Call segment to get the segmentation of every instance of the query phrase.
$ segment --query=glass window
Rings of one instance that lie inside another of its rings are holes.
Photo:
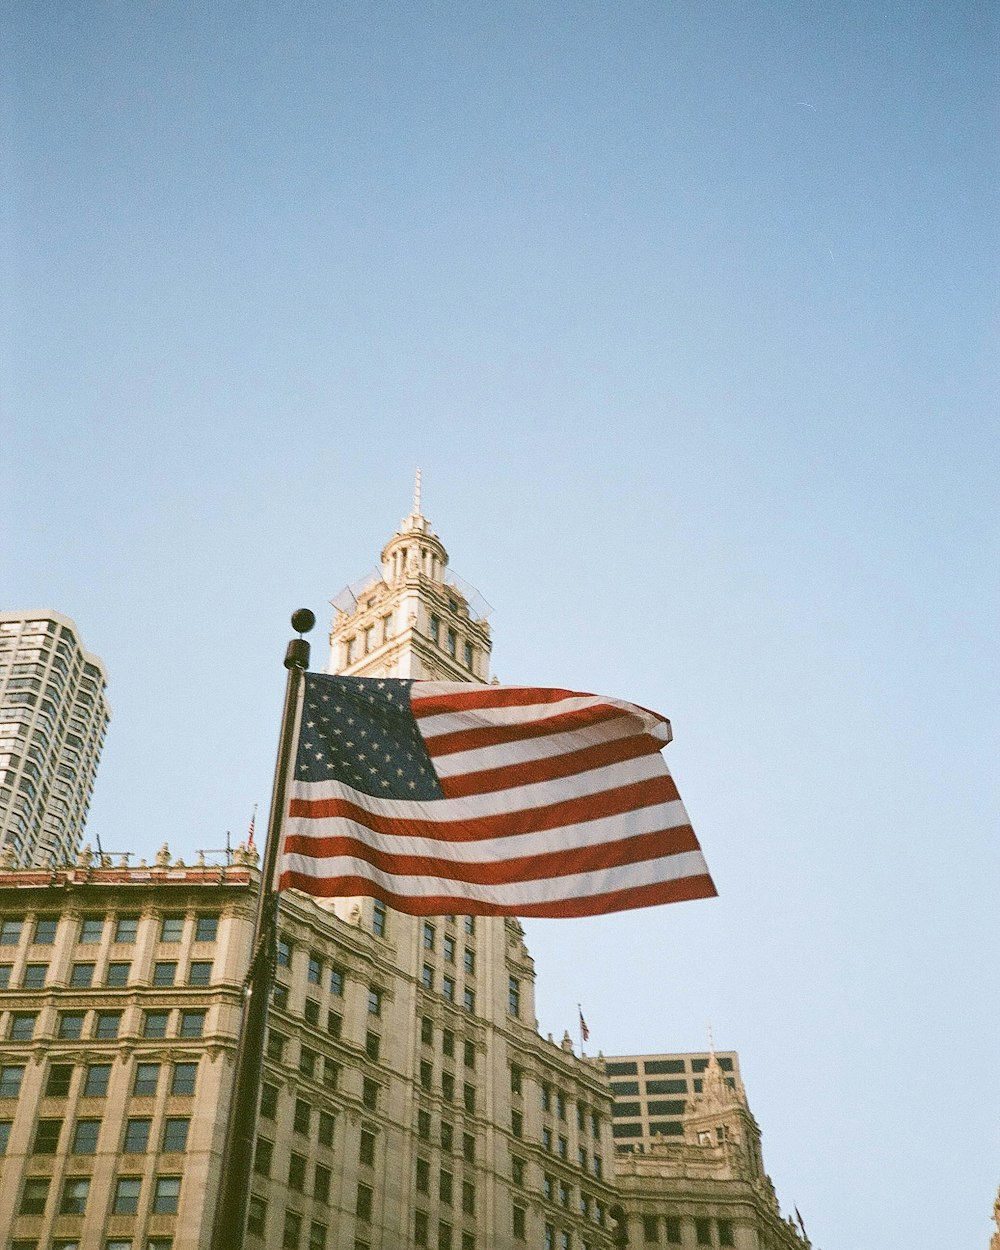
[[[445,999],[450,1002],[454,1002],[455,996],[455,981],[453,977],[444,974],[442,981],[442,993]]]
[[[147,1038],[161,1039],[166,1037],[169,1019],[169,1013],[165,1011],[145,1011],[143,1025],[143,1036]]]
[[[311,1127],[311,1107],[309,1103],[302,1099],[296,1099],[294,1108],[293,1127],[294,1131],[304,1135],[309,1135]]]
[[[289,999],[289,992],[286,986],[279,983],[274,983],[272,990],[272,1002],[275,1008],[282,1011],[287,1010]]]
[[[328,1231],[325,1225],[316,1221],[311,1221],[310,1226],[309,1239],[308,1244],[309,1250],[325,1250],[327,1243],[327,1235]]]
[[[695,1218],[695,1225],[696,1241],[698,1245],[711,1245],[711,1223],[709,1219],[703,1218]]]
[[[329,1203],[331,1180],[332,1173],[330,1169],[321,1164],[316,1164],[314,1171],[313,1193],[315,1200],[324,1203]]]
[[[512,1129],[512,1135],[516,1138],[523,1138],[523,1114],[514,1108],[511,1113]]]
[[[648,1075],[683,1074],[685,1070],[685,1063],[683,1059],[673,1059],[671,1060],[648,1060],[644,1062],[644,1072]],[[609,1072],[612,1065],[608,1065]],[[634,1065],[631,1070],[635,1070]]]
[[[184,1038],[199,1038],[203,1036],[206,1015],[206,1011],[187,1010],[181,1012],[179,1037]]]
[[[363,1104],[368,1108],[372,1110],[377,1109],[379,1088],[379,1084],[375,1081],[368,1078],[363,1079]]]
[[[199,914],[196,918],[194,942],[213,942],[217,940],[219,915],[215,913],[209,914]]]
[[[0,1156],[4,1156],[7,1152],[12,1124],[12,1120],[0,1120]]]
[[[12,965],[8,964],[0,964],[0,989],[5,989],[9,988],[12,971]]]
[[[464,971],[468,974],[475,974],[475,953],[470,947],[464,947],[463,960]]]
[[[733,1227],[731,1220],[720,1219],[717,1223],[719,1242],[719,1246],[731,1247],[735,1246]]]
[[[423,1140],[430,1140],[431,1118],[429,1112],[422,1109],[417,1112],[417,1127],[418,1137]]]
[[[153,1214],[166,1214],[177,1213],[180,1187],[180,1177],[160,1177],[156,1178],[152,1208]]]
[[[447,651],[450,656],[455,657],[456,655],[457,641],[457,635],[454,629],[449,628],[447,631]]]
[[[113,988],[118,988],[125,987],[128,982],[131,964],[127,962],[113,962],[108,965],[105,982],[106,986]]]
[[[521,1094],[523,1089],[523,1069],[518,1065],[512,1064],[510,1070],[510,1083],[512,1093]]]
[[[321,983],[322,971],[323,963],[321,958],[315,954],[311,953],[308,958],[307,973],[307,978],[310,983],[318,985]]]
[[[463,995],[463,1005],[466,1011],[470,1013],[475,1013],[475,993],[473,990],[466,988]]]
[[[160,942],[165,943],[177,943],[182,940],[184,923],[185,918],[183,913],[171,913],[163,916],[160,931]]]
[[[379,1060],[380,1050],[380,1036],[370,1030],[366,1032],[365,1048],[368,1058],[374,1061]]]
[[[373,988],[369,990],[368,999],[368,1013],[380,1017],[382,1009],[382,992]]]
[[[473,1085],[466,1083],[463,1086],[463,1104],[466,1111],[471,1114],[475,1112],[475,1101],[476,1091]]]
[[[343,969],[335,966],[330,969],[330,977],[329,986],[331,993],[342,997],[344,990],[344,983],[345,975]]]
[[[88,1178],[71,1178],[64,1181],[59,1211],[64,1214],[81,1214],[85,1212],[90,1182]]]
[[[154,964],[152,984],[161,987],[174,985],[178,966],[176,962],[170,961],[161,961]]]
[[[327,1013],[327,1031],[332,1037],[340,1039],[342,1032],[342,1016],[332,1010]]]
[[[198,1062],[180,1062],[174,1064],[170,1092],[174,1096],[185,1096],[194,1094],[198,1067]]]
[[[445,1056],[453,1057],[455,1052],[455,1036],[453,1030],[445,1029],[442,1033],[442,1051]]]
[[[36,1177],[25,1179],[18,1213],[27,1215],[34,1214],[39,1215],[44,1213],[50,1184],[49,1178]]]
[[[146,1116],[136,1118],[129,1118],[126,1123],[126,1128],[123,1146],[123,1153],[145,1153],[148,1149],[148,1145],[152,1120]]]
[[[266,1050],[267,1057],[277,1062],[283,1062],[285,1044],[286,1040],[284,1036],[270,1028],[267,1035]]]
[[[54,944],[58,925],[58,916],[38,916],[35,921],[33,939],[35,945],[49,945]]]
[[[432,1044],[433,1039],[433,1022],[431,1018],[425,1016],[421,1018],[421,1042],[426,1045]]]
[[[516,977],[510,975],[508,983],[508,1010],[511,1015],[515,1017],[519,1017],[520,1007],[520,980]]]
[[[48,964],[30,964],[26,966],[23,979],[23,988],[27,990],[39,990],[44,988],[48,968]]]
[[[422,939],[424,948],[433,951],[435,948],[435,926],[429,922],[425,921],[422,927]]]
[[[45,1097],[66,1097],[69,1093],[74,1069],[72,1064],[52,1064],[49,1069],[45,1090]]]
[[[373,1201],[373,1190],[368,1186],[363,1184],[359,1184],[357,1189],[356,1212],[358,1219],[366,1222],[370,1221],[372,1217]]]
[[[273,1155],[273,1141],[258,1136],[256,1140],[254,1158],[254,1171],[265,1177],[270,1176]]]
[[[111,1073],[111,1064],[93,1064],[88,1066],[83,1093],[84,1097],[106,1097]]]
[[[512,1208],[512,1232],[515,1239],[522,1241],[526,1239],[526,1209],[516,1204]]]
[[[186,1150],[189,1126],[190,1120],[185,1117],[167,1117],[164,1123],[162,1150],[166,1153],[182,1153]]]
[[[450,1102],[454,1100],[454,1086],[455,1088],[454,1076],[448,1072],[443,1072],[441,1078],[442,1097],[446,1100]]]
[[[376,899],[373,904],[373,933],[377,936],[385,936],[387,923],[387,910],[385,904]]]
[[[72,964],[69,986],[76,988],[88,988],[92,986],[95,968],[95,964],[90,962]]]
[[[304,1188],[306,1169],[306,1157],[293,1151],[290,1156],[288,1179],[288,1187],[298,1192],[303,1192]]]
[[[475,916],[471,915],[466,915],[463,919],[463,925],[465,933],[472,935],[475,931]]]
[[[320,1007],[318,1001],[311,999],[306,999],[304,1006],[303,1013],[305,1019],[307,1023],[314,1027],[319,1027]]]
[[[114,1195],[112,1210],[114,1214],[133,1214],[137,1213],[141,1188],[141,1179],[137,1177],[120,1177],[117,1182]]]
[[[211,961],[193,961],[190,966],[188,980],[189,985],[196,986],[206,986],[210,984],[213,965]]]
[[[468,1039],[464,1042],[463,1055],[464,1066],[468,1068],[475,1068],[476,1058],[476,1052],[475,1043]]]
[[[558,1118],[564,1120],[566,1119],[566,1101],[565,1096],[561,1091],[556,1094],[556,1110]]]
[[[80,944],[98,944],[102,941],[105,923],[105,917],[86,917],[82,920],[79,940]]]
[[[463,1135],[463,1156],[466,1161],[471,1163],[475,1161],[475,1138],[470,1134],[467,1133]]]
[[[117,918],[114,939],[115,943],[122,944],[131,944],[136,942],[137,938],[139,919],[138,915],[122,915]]]
[[[442,1120],[440,1128],[441,1145],[443,1150],[451,1152],[453,1148],[454,1129],[452,1124],[446,1121]]]
[[[72,1147],[72,1153],[78,1155],[91,1155],[96,1153],[101,1121],[96,1119],[84,1119],[77,1121],[75,1126]]]
[[[258,1195],[251,1195],[249,1201],[247,1227],[249,1233],[256,1236],[263,1237],[265,1232],[266,1223],[267,1205],[266,1201]]]
[[[332,1146],[333,1142],[335,1125],[335,1116],[328,1112],[321,1110],[319,1114],[319,1119],[318,1138],[319,1144],[326,1146]]]
[[[359,1159],[360,1163],[366,1166],[373,1166],[375,1159],[375,1134],[368,1130],[361,1130],[359,1142]]]
[[[32,1153],[36,1154],[46,1154],[51,1155],[57,1153],[59,1137],[63,1123],[62,1119],[42,1119],[37,1122]]]
[[[19,944],[22,930],[22,920],[4,920],[0,922],[0,946],[15,946]]]
[[[95,1038],[103,1040],[116,1039],[118,1036],[123,1012],[98,1011],[96,1017]]]
[[[301,1215],[291,1210],[286,1210],[285,1214],[282,1241],[282,1247],[286,1250],[297,1250],[300,1244],[302,1220]]]
[[[666,1237],[668,1244],[681,1244],[682,1240],[681,1222],[679,1218],[669,1216],[665,1218]]]
[[[443,955],[446,962],[453,963],[455,962],[456,943],[454,937],[446,934],[443,939]]]
[[[423,964],[421,974],[421,981],[425,990],[432,991],[434,983],[434,970],[429,964]]]
[[[21,1012],[14,1012],[11,1016],[8,1032],[8,1038],[12,1041],[27,1041],[33,1038],[35,1026],[37,1019],[37,1013]]]

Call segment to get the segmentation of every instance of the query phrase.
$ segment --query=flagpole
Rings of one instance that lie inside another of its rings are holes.
[[[310,644],[301,636],[315,625],[315,614],[304,608],[292,614],[291,624],[301,637],[289,641],[284,662],[287,673],[286,690],[259,886],[253,940],[253,953],[246,979],[241,1029],[238,1044],[211,1245],[211,1250],[242,1250],[245,1235],[254,1150],[268,1006],[275,971],[278,898],[275,879],[290,764],[303,675],[309,664]]]

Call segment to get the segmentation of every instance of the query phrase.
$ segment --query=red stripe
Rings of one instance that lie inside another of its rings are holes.
[[[664,744],[648,734],[637,734],[627,738],[599,744],[553,757],[450,777],[440,777],[439,781],[445,798],[454,798],[501,791],[536,783],[576,775],[599,768],[648,755],[660,753]],[[427,744],[433,758],[433,740]]]
[[[296,872],[284,872],[280,878],[279,889],[296,888],[318,897],[343,897],[366,896],[377,898],[402,914],[428,916],[456,914],[501,915],[547,918],[586,917],[694,899],[716,897],[717,891],[708,873],[584,898],[559,899],[545,903],[502,905],[445,895],[424,897],[410,897],[389,892],[364,877],[358,876],[318,879]]]
[[[394,876],[435,877],[481,885],[497,886],[532,880],[552,879],[625,866],[700,849],[690,824],[590,846],[528,855],[491,862],[466,862],[421,856],[399,855],[382,851],[355,837],[334,837],[319,839],[291,835],[285,839],[285,854],[298,854],[314,858],[348,856],[365,860],[378,870]]]
[[[476,708],[515,707],[558,702],[568,698],[593,698],[600,697],[586,693],[553,688],[507,687],[502,686],[478,687],[453,691],[446,694],[421,695],[419,681],[411,687],[410,703],[412,714],[418,718]]]
[[[672,777],[665,773],[659,776],[600,792],[540,807],[481,817],[443,822],[385,816],[371,812],[355,803],[339,798],[315,799],[292,799],[289,808],[290,816],[316,820],[340,817],[355,821],[381,834],[427,838],[445,842],[469,842],[489,838],[541,832],[677,800],[679,796]]]
[[[434,757],[462,751],[538,738],[569,731],[583,729],[600,723],[617,720],[629,720],[634,724],[637,720],[620,707],[602,704],[533,720],[527,723],[503,724],[489,724],[427,737],[425,743],[430,751],[432,743]]]

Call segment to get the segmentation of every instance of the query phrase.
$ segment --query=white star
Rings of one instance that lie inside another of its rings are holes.
[[[334,734],[338,735],[342,735],[342,730],[338,727],[333,730]]]
[[[411,780],[408,784],[408,786],[411,790],[415,788],[416,787],[416,783],[415,782]]]
[[[386,780],[382,780],[380,784],[383,788],[387,788],[389,786],[389,782]]]
[[[373,774],[377,774],[378,770],[376,766],[371,766],[369,769],[369,773],[375,775]]]
[[[315,721],[309,721],[311,722],[307,722],[307,728],[311,728],[315,727]]]

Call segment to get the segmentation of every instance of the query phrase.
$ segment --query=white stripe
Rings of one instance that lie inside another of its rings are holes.
[[[700,851],[691,851],[659,859],[569,876],[542,879],[499,885],[483,885],[424,876],[398,876],[376,870],[366,861],[347,856],[321,860],[299,855],[285,855],[281,870],[319,879],[359,876],[375,883],[391,893],[412,898],[443,896],[495,905],[515,907],[578,899],[706,874],[708,870]]]
[[[316,819],[290,816],[285,823],[285,835],[309,839],[332,837],[353,837],[383,853],[437,859],[450,862],[495,864],[519,857],[565,852],[612,843],[643,834],[689,825],[688,816],[681,801],[677,800],[608,817],[567,825],[551,830],[470,841],[439,840],[406,835],[379,833],[356,821],[343,817]]]
[[[389,799],[367,794],[335,781],[309,782],[295,781],[290,784],[290,798],[307,800],[340,799],[354,803],[366,811],[393,818],[433,821],[467,820],[542,807],[599,793],[656,777],[669,776],[669,771],[661,755],[651,754],[568,777],[533,783],[509,790],[448,799],[424,800]]]
[[[418,718],[418,725],[425,739],[448,733],[494,725],[500,726],[533,723],[567,712],[599,706],[615,706],[639,723],[642,732],[648,732],[666,743],[672,740],[668,722],[629,702],[609,697],[568,693],[566,698],[557,701],[515,706],[469,707]],[[422,699],[447,696],[457,692],[468,694],[469,686],[465,683],[427,683],[416,684],[411,690],[411,706],[416,712]],[[505,689],[527,689],[531,688],[508,687]]]
[[[452,777],[553,757],[608,742],[636,736],[636,728],[633,718],[621,717],[586,728],[499,745],[491,745],[434,757],[434,767],[439,777]]]

